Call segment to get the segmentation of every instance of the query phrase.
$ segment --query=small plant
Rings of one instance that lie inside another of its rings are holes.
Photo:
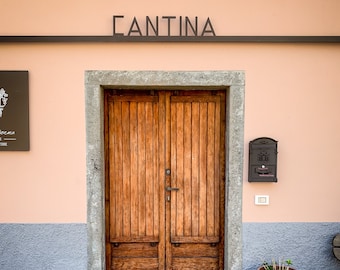
[[[275,260],[272,260],[271,264],[264,262],[262,266],[264,270],[289,270],[293,268],[289,267],[292,265],[292,261],[289,259],[288,259],[284,261],[280,259],[277,263]]]

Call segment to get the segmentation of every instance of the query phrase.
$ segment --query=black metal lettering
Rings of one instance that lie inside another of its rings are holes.
[[[113,36],[119,35],[123,35],[124,37],[124,34],[122,33],[116,33],[116,18],[123,18],[125,17],[121,15],[115,16],[114,14],[113,19]]]
[[[140,37],[141,35],[142,37],[142,33],[138,24],[136,17],[134,17],[134,18],[131,25],[130,29],[128,33],[128,36],[131,36],[131,33],[138,33]],[[134,26],[138,29],[133,29],[134,27]]]
[[[175,19],[177,17],[175,16],[162,16],[162,19],[167,19],[168,21],[168,36],[172,35],[171,34],[171,29],[170,25],[171,23],[171,19]]]
[[[179,36],[182,36],[182,16],[180,16],[179,19]]]
[[[203,36],[207,33],[211,33],[214,36],[216,36],[214,30],[213,26],[212,25],[209,17],[208,17],[202,32],[201,36]],[[209,29],[208,27],[209,25]]]
[[[156,26],[154,26],[154,25],[150,19],[149,16],[146,16],[146,36],[149,36],[149,24],[153,30],[153,31],[156,37],[157,35],[158,37],[158,28],[159,30],[158,25],[159,25],[158,16],[156,16]]]
[[[188,35],[188,25],[189,25],[195,37],[196,36],[197,36],[198,19],[198,18],[196,15],[195,20],[195,25],[194,27],[190,21],[190,20],[186,15],[185,20],[185,32],[187,37]]]

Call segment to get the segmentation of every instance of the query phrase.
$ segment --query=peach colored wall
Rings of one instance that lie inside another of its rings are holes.
[[[133,0],[129,1],[121,0],[75,0],[71,1],[59,0],[34,0],[30,1],[16,0],[2,0],[0,4],[2,24],[0,26],[0,34],[5,35],[72,35],[76,34],[83,35],[110,35],[112,31],[112,15],[119,14],[132,18],[134,16],[140,17],[161,15],[183,15],[204,17],[210,16],[218,34],[223,35],[338,35],[340,31],[339,16],[340,4],[339,0],[217,0],[205,1],[189,0],[185,1],[177,0],[172,1],[156,0],[139,1]]]
[[[84,70],[244,70],[246,74],[245,147],[243,218],[244,222],[301,221],[340,221],[338,154],[340,150],[340,127],[338,117],[340,113],[340,45],[274,44],[159,44],[155,43],[115,44],[0,44],[0,70],[29,70],[30,92],[30,120],[31,152],[0,152],[1,175],[0,180],[0,222],[86,222],[85,114],[84,99]],[[0,35],[26,35],[30,34],[49,35],[53,34],[108,35],[112,33],[112,14],[122,14],[127,16],[140,15],[189,15],[214,18],[214,26],[217,34],[254,34],[282,35],[287,34],[340,35],[340,19],[337,15],[340,5],[338,1],[235,1],[185,2],[138,2],[128,5],[126,1],[6,1],[1,1],[2,21],[6,23],[0,25]],[[278,140],[278,183],[247,183],[248,141],[261,136],[268,136]],[[254,206],[255,194],[270,195],[270,206]]]

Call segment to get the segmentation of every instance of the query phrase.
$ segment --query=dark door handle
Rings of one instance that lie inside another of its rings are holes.
[[[174,187],[166,187],[166,191],[178,191],[179,189],[180,188]]]

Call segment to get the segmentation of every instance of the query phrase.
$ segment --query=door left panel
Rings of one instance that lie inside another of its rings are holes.
[[[159,130],[159,95],[148,95],[141,93],[132,95],[111,94],[106,96],[106,108],[108,117],[106,121],[107,163],[107,176],[106,195],[108,211],[106,216],[107,220],[107,269],[159,269],[160,247],[160,191]]]

